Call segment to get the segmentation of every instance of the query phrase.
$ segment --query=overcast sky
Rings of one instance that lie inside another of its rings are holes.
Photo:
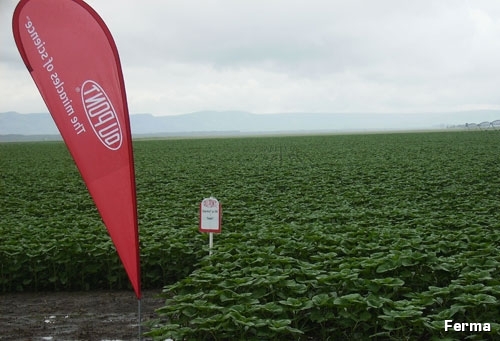
[[[155,115],[172,115],[204,110],[239,110],[258,113],[299,112],[378,112],[401,113],[438,112],[477,109],[500,109],[500,0],[413,0],[305,1],[279,0],[236,1],[232,0],[179,1],[87,0],[89,4],[101,15],[115,38],[122,64],[131,113],[151,113]],[[0,112],[15,111],[22,113],[48,112],[18,53],[12,36],[11,19],[17,1],[0,0]]]

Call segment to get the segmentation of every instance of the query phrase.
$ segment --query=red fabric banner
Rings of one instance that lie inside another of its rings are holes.
[[[105,23],[93,9],[81,0],[21,0],[15,10],[13,18],[13,30],[16,43],[23,60],[38,88],[82,176],[112,239],[134,289],[137,298],[141,297],[140,280],[140,268],[136,200],[134,166],[128,108],[122,72],[116,45]]]

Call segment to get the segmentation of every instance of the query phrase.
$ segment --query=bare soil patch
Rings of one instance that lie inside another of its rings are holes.
[[[87,341],[118,340],[126,341],[138,339],[138,302],[133,291],[94,291],[90,292],[52,292],[0,294],[0,340],[12,341],[17,340],[51,341],[68,340],[83,340]],[[146,323],[156,317],[154,310],[164,305],[164,300],[157,297],[161,290],[149,290],[144,292],[141,300],[142,332],[149,330]]]

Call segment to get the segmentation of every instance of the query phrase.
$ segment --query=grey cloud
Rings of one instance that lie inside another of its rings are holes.
[[[454,110],[461,107],[486,106],[500,106],[500,100],[496,93],[500,77],[500,1],[431,0],[329,1],[312,0],[288,1],[261,0],[251,1],[207,0],[149,1],[87,0],[107,23],[118,45],[132,104],[138,104],[137,111],[165,112],[170,107],[175,113],[209,109],[237,109],[261,112],[273,110],[300,111],[331,111],[390,110],[415,111],[436,108]],[[12,11],[15,3],[2,1],[0,40],[10,39],[10,45],[2,51],[1,59],[8,68],[23,66],[11,38],[10,13],[5,14],[5,2]]]

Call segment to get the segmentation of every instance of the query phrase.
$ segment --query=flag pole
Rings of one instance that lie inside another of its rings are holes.
[[[139,335],[138,340],[140,341],[142,340],[141,335],[142,337],[141,324],[141,300],[142,299],[138,298],[138,329]]]

